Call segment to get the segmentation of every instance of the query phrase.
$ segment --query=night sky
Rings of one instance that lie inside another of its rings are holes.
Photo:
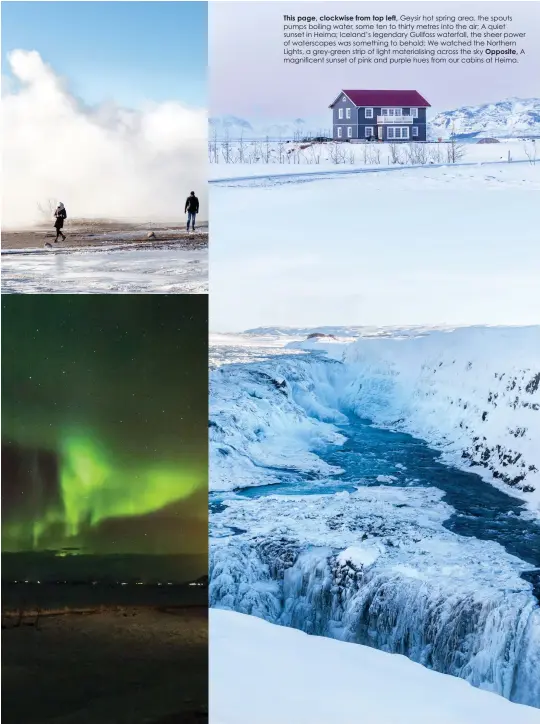
[[[60,557],[69,554],[183,554],[207,557],[207,499],[208,321],[206,295],[114,295],[42,296],[8,295],[2,301],[2,542],[4,552],[55,551]]]

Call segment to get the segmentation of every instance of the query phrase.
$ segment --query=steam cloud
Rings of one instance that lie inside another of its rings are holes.
[[[19,86],[16,91],[9,87],[3,101],[3,228],[25,227],[50,218],[49,204],[63,201],[70,217],[152,221],[178,221],[183,219],[185,197],[194,189],[201,200],[201,215],[206,218],[207,111],[202,109],[189,108],[176,101],[150,104],[141,110],[128,110],[111,103],[89,108],[70,93],[66,85],[42,59],[37,51],[15,50],[8,55],[8,61]]]

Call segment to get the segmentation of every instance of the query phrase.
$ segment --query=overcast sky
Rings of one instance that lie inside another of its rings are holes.
[[[314,2],[210,2],[209,11],[210,96],[211,115],[231,114],[251,120],[287,120],[326,117],[328,107],[342,88],[416,89],[426,97],[436,111],[500,100],[509,97],[539,97],[540,90],[540,2],[476,2],[363,2],[326,0]],[[292,65],[283,63],[283,15],[359,14],[370,15],[375,11],[380,15],[393,14],[485,15],[514,16],[512,30],[528,32],[523,45],[527,53],[518,65],[403,65]]]
[[[538,242],[537,192],[516,190],[461,190],[451,171],[439,178],[449,178],[448,190],[386,193],[348,178],[264,187],[213,187],[210,192],[213,223],[211,261],[210,330],[217,332],[236,332],[260,326],[459,324],[536,324],[540,319],[540,246]],[[358,203],[350,204],[357,188]]]

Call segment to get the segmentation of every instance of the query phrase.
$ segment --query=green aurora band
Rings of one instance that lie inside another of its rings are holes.
[[[106,451],[89,437],[67,437],[63,442],[60,482],[64,508],[66,532],[69,537],[78,535],[83,525],[95,526],[105,519],[139,516],[157,511],[172,503],[189,497],[201,483],[201,472],[194,470],[178,470],[178,466],[169,467],[165,464],[158,464],[147,469],[126,470],[116,465],[107,456]]]
[[[62,545],[66,547],[77,542],[81,534],[107,520],[142,516],[159,511],[194,494],[204,481],[207,472],[203,468],[192,463],[180,470],[178,463],[158,463],[145,468],[137,460],[135,470],[115,460],[95,438],[80,433],[76,435],[66,435],[61,444],[60,491],[61,498],[60,505],[49,505],[38,518],[5,523],[2,534],[4,548],[8,550],[20,550],[23,541],[32,540],[32,549],[42,550],[44,541],[50,540],[50,536],[57,538],[61,529]]]

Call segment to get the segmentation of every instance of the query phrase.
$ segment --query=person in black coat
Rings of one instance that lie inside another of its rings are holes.
[[[185,207],[185,211],[188,215],[187,224],[187,229],[189,232],[191,222],[193,232],[195,229],[195,222],[196,216],[199,211],[199,199],[195,196],[195,192],[192,190],[186,201]]]
[[[67,217],[67,213],[63,203],[60,202],[57,207],[54,213],[55,219],[54,228],[56,229],[56,233],[55,244],[58,240],[59,236],[61,236],[63,241],[65,241],[65,236],[62,231],[64,221]]]

